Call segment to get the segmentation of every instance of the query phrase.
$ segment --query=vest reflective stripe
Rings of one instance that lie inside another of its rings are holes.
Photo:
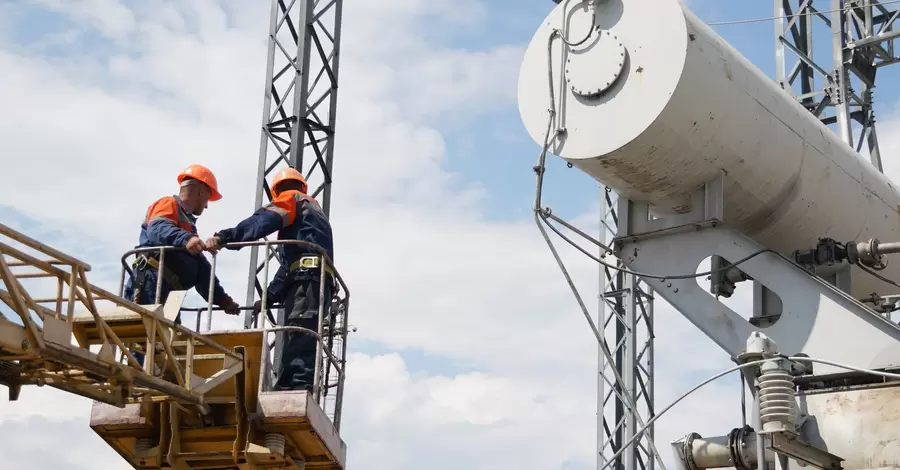
[[[157,216],[150,218],[148,221],[148,225],[151,224],[156,221],[164,221],[171,222],[175,223],[169,217],[163,216]]]
[[[300,202],[306,201],[312,203],[316,208],[320,208],[319,204],[317,200],[303,193],[295,192],[293,195],[295,201]]]
[[[279,215],[282,219],[282,227],[289,225],[290,221],[290,214],[286,211],[273,203],[269,203],[263,208],[273,212]]]
[[[188,216],[183,207],[176,198],[172,197],[162,199],[169,203],[174,203],[177,216],[177,220],[173,220],[169,215],[157,215],[150,218],[150,210],[157,205],[155,204],[149,208],[145,217],[147,221],[148,226],[155,221],[162,220],[173,223],[178,227],[191,233],[196,233],[196,228],[192,219]]]
[[[184,208],[178,203],[178,217],[179,215],[178,225],[179,227],[192,233],[196,232],[195,226],[193,222],[187,215],[184,211]]]

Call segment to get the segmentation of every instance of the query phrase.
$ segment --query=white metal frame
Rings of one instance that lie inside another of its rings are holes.
[[[741,263],[738,268],[754,280],[777,294],[781,301],[782,311],[779,318],[768,326],[756,327],[698,285],[694,278],[685,276],[663,279],[645,279],[657,293],[734,359],[743,351],[746,340],[754,331],[762,332],[776,342],[784,353],[792,355],[802,354],[852,363],[857,366],[876,369],[900,365],[900,328],[833,285],[803,269],[781,254],[764,252]],[[706,258],[718,255],[731,264],[764,250],[762,246],[745,236],[728,228],[722,217],[721,184],[715,180],[696,192],[693,212],[678,217],[649,220],[647,206],[627,200],[619,201],[620,231],[615,243],[615,250],[629,270],[657,275],[693,273]],[[830,366],[816,365],[816,375],[845,371]],[[862,342],[851,338],[866,338]]]

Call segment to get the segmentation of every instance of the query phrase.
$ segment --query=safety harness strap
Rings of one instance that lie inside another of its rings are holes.
[[[312,269],[319,268],[321,259],[319,256],[305,256],[290,264],[288,270],[290,273],[304,269]],[[326,274],[334,275],[334,271],[331,266],[327,265],[325,267]]]
[[[137,258],[133,266],[136,269],[143,267],[142,265],[150,266],[160,272],[159,265],[159,261],[154,257],[141,254],[137,256]],[[174,290],[182,290],[182,285],[178,276],[167,267],[162,270],[162,276]]]

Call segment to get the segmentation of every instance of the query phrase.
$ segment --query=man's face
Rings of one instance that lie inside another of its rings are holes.
[[[198,185],[198,190],[196,203],[193,208],[193,215],[200,216],[208,206],[208,201],[212,194],[211,189],[204,184]]]

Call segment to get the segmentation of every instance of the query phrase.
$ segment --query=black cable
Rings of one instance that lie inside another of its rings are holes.
[[[861,269],[865,272],[879,279],[884,282],[896,287],[900,288],[900,284],[894,281],[882,276],[866,267],[861,262],[857,261],[855,264]]]
[[[548,222],[546,216],[541,213],[541,219],[548,227],[569,244],[596,262],[607,267],[624,273],[646,278],[663,280],[676,279],[691,279],[710,275],[728,270],[746,262],[755,257],[767,252],[773,253],[787,260],[790,260],[774,250],[768,249],[761,249],[737,261],[716,269],[704,272],[694,274],[678,275],[658,275],[629,270],[629,269],[607,263],[598,257],[589,253],[584,249],[567,237],[561,233],[558,229]]]
[[[898,288],[900,288],[900,284],[894,281],[882,276],[871,269],[867,267],[858,260],[856,260],[854,264],[855,264],[862,270],[868,274],[882,281]],[[842,247],[846,253],[847,247],[846,243],[838,242],[837,241],[836,245]],[[881,268],[874,268],[880,270],[886,268],[887,264],[883,264]]]

